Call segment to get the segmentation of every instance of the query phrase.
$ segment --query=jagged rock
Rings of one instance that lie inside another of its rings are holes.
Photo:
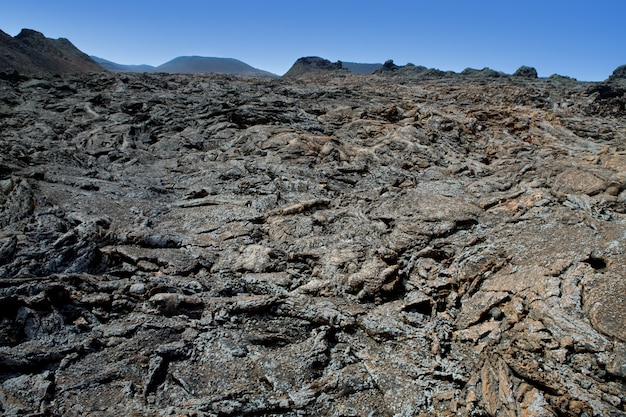
[[[495,78],[505,76],[505,74],[487,67],[483,68],[483,69],[479,70],[471,68],[467,68],[463,70],[460,74],[466,76],[474,77],[479,78]]]
[[[525,66],[521,66],[521,67],[517,69],[513,75],[513,76],[517,77],[530,78],[537,78],[538,76],[536,69],[532,67]]]
[[[282,76],[285,78],[296,78],[304,76],[339,71],[337,70],[342,70],[342,66],[341,62],[332,63],[331,61],[318,57],[304,57],[298,59],[288,71]]]
[[[327,69],[309,78],[247,79],[216,75],[104,74],[36,78],[0,77],[0,369],[0,415],[497,415],[622,415],[626,410],[626,345],[623,313],[626,225],[626,166],[620,84],[496,76],[490,71],[469,71],[469,76],[438,75],[413,64],[397,68],[390,76],[351,75],[332,64],[315,61]]]
[[[589,107],[589,112],[605,115],[612,115],[619,116],[626,113],[626,88],[622,88],[620,83],[607,83],[603,84],[594,85],[588,88],[587,93],[588,94],[593,97],[593,101]]]
[[[50,371],[45,371],[41,374],[31,375],[22,375],[3,381],[1,386],[0,405],[3,411],[7,416],[12,415],[20,415],[28,412],[32,410],[46,409],[53,397],[54,391],[54,373]]]
[[[626,80],[626,65],[623,65],[616,68],[611,75],[607,80],[608,81],[622,81]]]
[[[373,73],[375,74],[387,74],[397,72],[401,67],[397,65],[392,61],[394,60],[389,60],[385,61],[381,68],[380,68]]]
[[[453,75],[453,72],[444,72],[440,70],[432,68],[428,68],[420,65],[416,65],[409,63],[403,66],[399,66],[394,63],[393,60],[388,60],[379,68],[372,73],[382,76],[399,76],[413,78],[439,78],[448,75]]]

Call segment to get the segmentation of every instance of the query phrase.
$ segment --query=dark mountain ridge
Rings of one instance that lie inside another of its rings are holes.
[[[79,73],[102,72],[103,68],[73,45],[69,40],[64,38],[54,39],[46,38],[42,33],[29,29],[24,29],[14,38],[0,30],[0,72],[11,73],[16,71],[21,74],[28,75],[71,73]]]
[[[255,68],[239,60],[231,58],[208,57],[196,56],[180,56],[169,61],[155,68],[156,72],[177,73],[217,73],[246,76],[263,77],[272,78],[278,75],[266,71]]]

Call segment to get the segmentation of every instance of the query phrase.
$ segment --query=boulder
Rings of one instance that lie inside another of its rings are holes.
[[[513,76],[518,77],[529,78],[533,79],[538,77],[537,71],[535,68],[526,66],[521,66],[521,67],[517,69],[513,75]]]

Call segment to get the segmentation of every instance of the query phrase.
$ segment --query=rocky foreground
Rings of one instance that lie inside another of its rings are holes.
[[[617,84],[587,84],[565,79],[466,78],[421,80],[349,75],[276,80],[246,79],[225,76],[100,74],[30,80],[14,74],[0,81],[0,414],[7,416],[167,416],[285,415],[374,416],[461,415],[488,416],[617,416],[626,414],[626,95]]]

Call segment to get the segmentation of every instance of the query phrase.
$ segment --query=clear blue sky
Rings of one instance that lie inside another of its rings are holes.
[[[534,66],[542,77],[556,73],[590,81],[605,80],[618,65],[626,64],[626,0],[463,0],[377,0],[345,1],[265,0],[259,1],[237,0],[155,0],[59,1],[3,0],[0,9],[0,29],[14,36],[23,28],[36,29],[51,38],[66,37],[83,51],[118,63],[159,65],[177,56],[193,55],[237,58],[253,66],[279,74],[286,72],[297,58],[304,56],[320,56],[334,61],[381,62],[391,58],[399,65],[410,63],[459,72],[468,67],[479,69],[485,67],[511,73],[522,65]]]

